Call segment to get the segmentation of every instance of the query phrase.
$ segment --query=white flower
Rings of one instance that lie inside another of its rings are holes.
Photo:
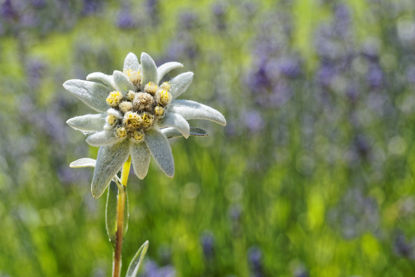
[[[135,54],[130,53],[125,57],[123,72],[115,70],[112,75],[96,72],[89,74],[85,80],[68,80],[63,84],[64,88],[99,113],[79,116],[69,119],[67,125],[88,135],[86,141],[89,145],[100,147],[98,153],[91,186],[92,195],[97,199],[102,194],[130,154],[135,174],[142,180],[147,174],[151,155],[165,174],[171,178],[174,174],[174,162],[168,138],[180,134],[186,138],[191,134],[204,135],[203,130],[190,128],[188,120],[196,119],[209,120],[225,126],[226,121],[223,115],[215,109],[191,100],[180,100],[176,99],[192,84],[193,72],[186,72],[178,75],[169,81],[160,83],[164,76],[172,70],[183,67],[179,62],[169,62],[157,67],[152,58],[146,53],[141,53],[141,65]]]

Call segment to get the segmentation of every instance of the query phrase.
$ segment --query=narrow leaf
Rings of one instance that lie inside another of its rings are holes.
[[[108,190],[106,203],[105,218],[106,229],[109,240],[112,244],[115,249],[115,241],[117,226],[117,198],[118,190],[117,185],[113,182],[111,182]]]
[[[138,71],[140,66],[138,60],[137,56],[133,53],[129,52],[126,57],[124,61],[123,71],[124,70],[129,70]]]
[[[78,168],[89,167],[93,167],[94,169],[96,162],[96,160],[89,158],[81,158],[72,162],[71,162],[69,166],[72,168]]]
[[[157,68],[157,76],[158,74],[157,83],[159,83],[163,78],[163,77],[171,71],[175,69],[183,67],[183,64],[176,62],[168,62],[163,64]]]
[[[138,250],[131,261],[127,270],[127,272],[126,277],[136,277],[137,275],[143,260],[146,254],[149,244],[148,240],[147,242],[146,240],[144,243]]]
[[[183,136],[182,135],[176,128],[172,127],[169,127],[161,129],[161,132],[169,139],[179,137]],[[190,130],[190,136],[208,136],[207,131],[203,129],[195,127],[191,127]]]
[[[115,247],[117,227],[117,209],[118,189],[117,185],[113,182],[111,182],[108,189],[105,214],[105,219],[106,229],[109,240],[112,244],[113,247]],[[126,204],[124,210],[123,233],[126,234],[128,227],[129,215],[129,211],[128,194],[126,188],[124,188],[126,199]]]

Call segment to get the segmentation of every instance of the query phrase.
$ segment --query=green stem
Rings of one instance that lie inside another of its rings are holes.
[[[128,179],[131,163],[131,158],[130,156],[124,164],[122,169],[121,178],[122,187],[119,187],[118,191],[117,202],[117,228],[115,241],[116,241],[113,258],[113,277],[119,277],[121,270],[121,257],[123,236],[124,214],[126,194],[125,192],[125,188],[127,185]]]

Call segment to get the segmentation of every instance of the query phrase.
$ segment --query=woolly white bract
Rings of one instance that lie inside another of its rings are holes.
[[[64,88],[98,113],[79,116],[71,118],[66,122],[69,126],[88,135],[86,141],[89,145],[100,147],[96,161],[91,187],[92,195],[96,198],[100,197],[128,157],[131,156],[134,172],[141,180],[147,175],[151,155],[166,175],[170,177],[174,176],[174,162],[168,138],[179,134],[186,138],[190,135],[204,135],[203,130],[190,127],[187,120],[198,119],[209,120],[225,126],[226,121],[223,115],[215,109],[191,100],[177,100],[179,96],[189,88],[193,78],[193,72],[182,73],[168,81],[161,83],[164,76],[173,70],[184,66],[177,62],[169,62],[157,67],[153,59],[146,53],[141,54],[140,62],[135,54],[129,52],[124,61],[123,72],[115,70],[112,75],[96,72],[89,74],[85,80],[72,79],[67,81],[63,84]]]

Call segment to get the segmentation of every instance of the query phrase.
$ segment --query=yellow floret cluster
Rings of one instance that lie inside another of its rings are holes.
[[[145,131],[153,127],[158,121],[164,117],[166,109],[172,98],[170,92],[170,84],[166,81],[160,86],[152,82],[148,82],[144,87],[143,91],[137,90],[130,90],[124,95],[119,91],[111,91],[106,99],[107,104],[110,106],[106,120],[106,125],[113,129],[116,136],[122,138],[127,137],[136,142],[142,142],[145,136]],[[124,72],[133,84],[138,88],[140,87],[141,77],[140,72],[128,70]]]

